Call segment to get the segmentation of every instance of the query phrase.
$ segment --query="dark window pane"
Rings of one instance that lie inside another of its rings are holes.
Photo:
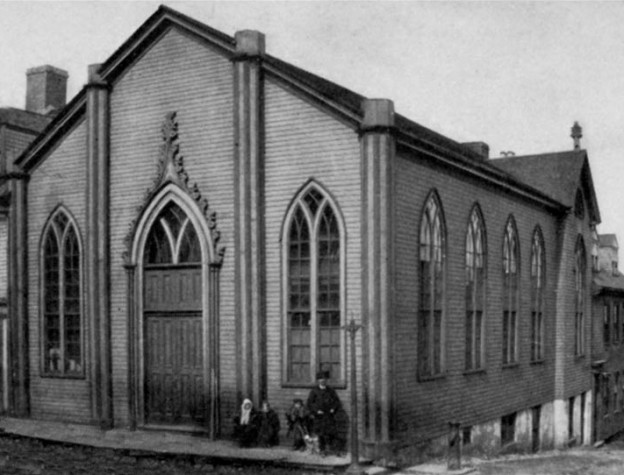
[[[179,263],[196,263],[201,262],[201,249],[199,240],[194,227],[190,221],[188,221],[180,244],[179,257]]]

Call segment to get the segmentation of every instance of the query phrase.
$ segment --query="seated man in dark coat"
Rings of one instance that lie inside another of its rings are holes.
[[[337,446],[338,441],[337,437],[336,416],[337,412],[341,409],[341,402],[334,389],[327,385],[327,380],[329,376],[328,372],[319,372],[317,375],[317,386],[310,391],[307,402],[307,407],[312,418],[312,430],[313,434],[319,437],[319,447],[322,454],[327,454],[328,451],[336,451],[340,449]]]
[[[258,419],[257,414],[250,399],[245,399],[242,404],[240,412],[234,419],[234,437],[238,442],[240,447],[251,447],[255,445],[257,441],[258,429]]]
[[[279,436],[280,424],[279,417],[276,412],[272,409],[267,401],[264,401],[261,410],[258,414],[258,445],[261,447],[271,447],[279,444]]]

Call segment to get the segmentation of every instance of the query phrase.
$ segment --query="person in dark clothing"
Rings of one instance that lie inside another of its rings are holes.
[[[240,412],[234,419],[234,439],[238,441],[240,447],[251,447],[256,444],[258,433],[258,416],[250,399],[245,399],[242,404]]]
[[[286,418],[288,423],[288,435],[292,434],[293,440],[293,450],[304,450],[306,446],[304,437],[309,435],[309,413],[301,399],[294,399],[293,404],[286,414]]]
[[[271,447],[279,444],[279,436],[280,424],[279,417],[276,412],[272,409],[267,401],[264,401],[261,410],[258,414],[258,437],[257,442],[260,447]]]
[[[339,442],[337,438],[336,415],[341,408],[341,402],[334,389],[327,385],[327,380],[330,375],[326,372],[319,372],[317,375],[317,386],[310,391],[307,402],[307,407],[312,418],[312,431],[319,439],[319,447],[322,454],[326,454],[330,451],[334,452],[340,449],[336,446]]]

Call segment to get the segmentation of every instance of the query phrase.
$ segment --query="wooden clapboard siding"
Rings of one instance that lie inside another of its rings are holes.
[[[545,403],[554,400],[555,292],[557,265],[557,222],[551,214],[478,183],[433,167],[418,156],[409,157],[402,152],[397,161],[396,186],[396,308],[395,349],[397,393],[398,429],[404,433],[417,433],[427,438],[446,434],[448,421],[455,420],[467,425],[486,422],[511,412]],[[421,213],[427,196],[434,187],[441,199],[447,229],[446,304],[446,376],[435,380],[417,382],[418,247]],[[464,374],[465,366],[465,237],[470,213],[475,202],[480,204],[484,219],[487,241],[486,313],[485,317],[486,369],[484,373]],[[502,369],[502,263],[503,231],[510,212],[515,216],[520,244],[520,296],[518,320],[519,364],[516,368]],[[530,364],[530,261],[532,236],[536,225],[540,226],[544,235],[546,264],[546,288],[544,304],[545,346],[546,361],[542,364]]]
[[[361,271],[360,264],[360,209],[361,195],[359,139],[356,133],[322,111],[283,88],[271,80],[267,80],[265,85],[266,135],[265,171],[266,175],[265,197],[266,217],[266,265],[268,394],[273,406],[281,412],[291,405],[294,397],[306,398],[310,388],[282,388],[283,327],[281,253],[281,228],[288,206],[301,187],[311,178],[317,180],[334,198],[345,221],[346,233],[346,279],[347,317],[353,316],[359,320]],[[339,395],[348,408],[347,392],[340,390]]]
[[[29,327],[30,381],[32,416],[86,422],[91,420],[89,379],[77,380],[54,378],[41,378],[40,373],[41,357],[40,353],[41,335],[39,245],[43,228],[51,213],[59,204],[63,204],[76,220],[84,254],[85,206],[85,186],[86,126],[83,120],[65,138],[43,163],[33,171],[28,187],[28,221]],[[89,354],[88,343],[89,321],[83,318],[83,353],[85,357],[85,368],[89,368],[88,359]]]
[[[111,94],[111,310],[114,404],[116,421],[127,421],[127,373],[129,369],[127,351],[127,329],[126,276],[123,266],[122,254],[125,250],[124,240],[148,189],[153,185],[162,142],[161,128],[166,112],[178,111],[180,149],[191,184],[197,181],[201,194],[209,200],[210,208],[218,213],[217,220],[222,243],[228,247],[221,272],[220,313],[221,379],[222,399],[234,399],[236,378],[233,309],[233,268],[231,243],[233,239],[233,198],[232,65],[228,60],[206,46],[174,29],[163,35],[113,86]]]

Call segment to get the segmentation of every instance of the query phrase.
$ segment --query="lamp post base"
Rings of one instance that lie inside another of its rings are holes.
[[[347,475],[366,475],[366,472],[363,466],[356,462],[352,462],[344,473]]]

